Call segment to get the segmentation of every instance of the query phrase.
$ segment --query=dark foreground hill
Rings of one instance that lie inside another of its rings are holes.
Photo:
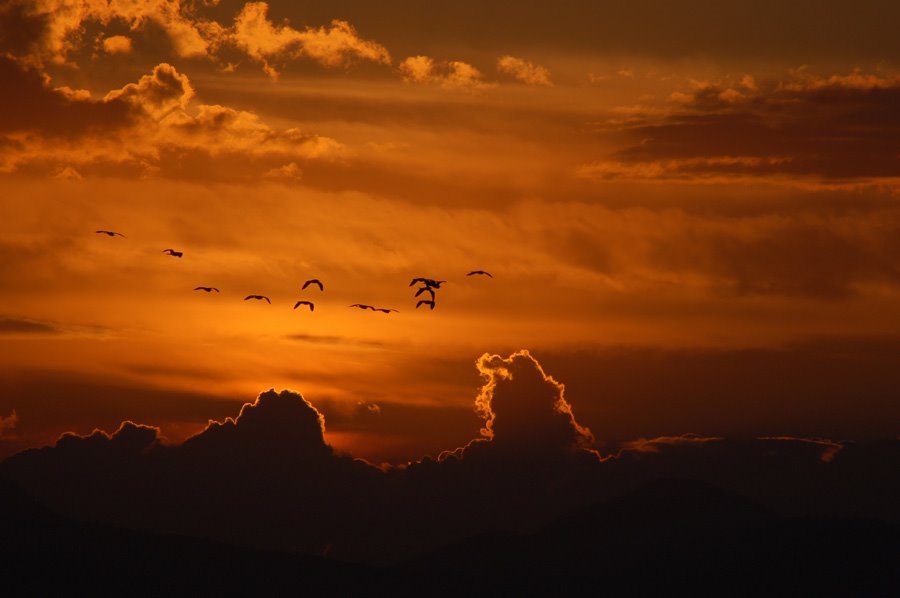
[[[689,591],[727,595],[897,595],[900,590],[900,529],[880,521],[784,518],[748,500],[704,483],[680,480],[657,481],[627,495],[572,512],[532,535],[490,532],[395,565],[379,568],[281,552],[241,548],[200,538],[129,531],[105,525],[75,522],[51,512],[11,483],[0,479],[0,523],[2,576],[7,595],[36,594],[92,588],[108,593],[135,595],[188,594],[339,595],[495,595],[501,592],[538,595],[598,594],[605,593],[639,595],[662,592]]]

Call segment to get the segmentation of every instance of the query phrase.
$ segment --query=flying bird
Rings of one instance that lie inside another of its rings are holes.
[[[429,278],[419,277],[413,279],[408,286],[412,286],[417,283],[420,282],[428,287],[436,288],[440,288],[441,284],[447,282],[444,280],[439,281]]]
[[[395,309],[385,308],[373,308],[372,307],[373,311],[377,311],[388,314],[392,312],[396,312],[399,313],[399,310]]]
[[[183,256],[183,252],[174,250],[175,249],[165,249],[162,253],[166,253],[171,256],[180,258]]]
[[[260,295],[249,295],[243,300],[246,301],[251,299],[260,300],[265,300],[270,304],[271,304],[271,300],[266,296]]]
[[[356,303],[358,304],[353,304],[348,307],[355,307],[359,308],[363,310],[368,309],[374,310],[377,309],[372,306],[364,304],[360,304]]]
[[[320,289],[320,291],[324,291],[324,286],[322,282],[318,279],[310,279],[305,282],[302,287],[301,290],[305,290],[310,284],[317,285]]]
[[[111,237],[120,236],[124,238],[126,236],[123,234],[115,231],[105,230],[96,230],[95,233],[100,234],[105,234]]]
[[[217,288],[215,287],[211,287],[199,286],[195,288],[192,290],[199,291],[197,290],[204,291],[208,293],[212,291],[219,293],[221,291]]]
[[[493,278],[493,277],[489,272],[481,270],[476,270],[468,273],[467,276],[480,275],[484,275]]]
[[[308,305],[311,312],[314,311],[314,306],[313,302],[309,301],[297,301],[295,304],[293,309],[295,309],[296,310],[299,306],[304,305]]]
[[[417,297],[424,292],[426,292],[430,293],[431,299],[433,302],[435,298],[435,294],[434,291],[431,287],[425,286],[423,286],[418,289],[415,295],[415,297]]]
[[[435,301],[433,300],[421,300],[416,304],[416,309],[417,309],[422,305],[429,305],[431,310],[434,310],[435,306]]]

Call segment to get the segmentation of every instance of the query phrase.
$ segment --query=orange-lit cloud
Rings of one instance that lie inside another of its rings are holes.
[[[103,38],[102,45],[103,50],[108,54],[128,54],[132,52],[132,41],[130,37],[119,35]]]
[[[686,446],[697,445],[701,445],[705,443],[723,441],[725,438],[712,436],[703,436],[695,434],[685,434],[677,436],[665,436],[653,438],[641,438],[623,443],[622,450],[637,453],[656,453],[660,452],[661,447],[685,445]]]
[[[549,86],[553,85],[550,77],[550,73],[548,69],[542,66],[531,63],[522,59],[507,55],[498,59],[497,66],[498,71],[511,76],[517,80],[528,85]]]
[[[191,110],[190,104],[195,93],[188,77],[169,64],[163,62],[136,82],[109,92],[100,100],[91,99],[90,94],[52,87],[35,72],[12,61],[0,62],[0,77],[32,98],[29,106],[16,101],[0,124],[0,133],[6,132],[15,143],[0,149],[0,168],[11,171],[37,164],[46,169],[78,179],[85,170],[98,169],[164,176],[171,166],[180,171],[190,164],[189,153],[201,161],[210,155],[252,158],[231,172],[240,176],[261,177],[287,165],[281,174],[296,178],[300,169],[289,165],[306,159],[331,158],[343,155],[343,146],[333,139],[305,133],[295,128],[277,130],[268,126],[255,114],[218,105],[200,105]],[[33,118],[31,110],[41,104],[54,107],[53,118]],[[167,163],[173,154],[179,154],[180,165]],[[50,141],[58,136],[67,136],[69,143]]]
[[[492,84],[485,82],[482,73],[475,67],[467,63],[459,61],[450,61],[445,64],[438,64],[431,58],[427,56],[413,56],[407,58],[399,64],[398,68],[405,81],[413,83],[426,84],[435,84],[449,90],[475,91],[490,88]]]
[[[387,50],[378,43],[360,38],[353,26],[342,20],[333,20],[330,27],[309,28],[301,31],[287,25],[275,26],[268,18],[268,4],[264,2],[252,2],[246,4],[236,18],[231,39],[251,57],[262,63],[265,71],[275,79],[279,73],[270,63],[305,56],[329,67],[344,67],[356,61],[368,61],[390,65],[391,59]]]
[[[589,448],[594,440],[590,430],[578,424],[574,417],[571,406],[564,398],[564,386],[545,373],[538,362],[526,349],[504,358],[498,355],[484,354],[475,364],[486,381],[476,400],[476,410],[484,418],[485,424],[481,432],[483,436],[499,447],[521,451],[549,452]]]
[[[176,55],[180,57],[207,57],[214,39],[221,34],[221,28],[213,22],[195,19],[191,13],[190,7],[179,0],[142,0],[132,1],[114,0],[110,2],[102,0],[39,0],[35,2],[21,2],[17,0],[4,13],[0,14],[0,19],[15,26],[29,28],[33,33],[33,37],[27,45],[27,52],[20,55],[32,64],[55,63],[65,63],[71,52],[77,49],[85,22],[95,22],[106,25],[112,22],[122,22],[135,31],[151,23],[161,28],[166,34]]]

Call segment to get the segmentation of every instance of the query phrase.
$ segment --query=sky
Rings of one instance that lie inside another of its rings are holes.
[[[114,431],[124,419],[157,427],[166,441],[180,443],[269,389],[298,391],[325,416],[325,440],[337,449],[374,462],[400,463],[467,443],[485,423],[473,407],[485,380],[482,355],[507,356],[524,349],[554,378],[601,452],[641,438],[688,434],[749,438],[789,436],[863,441],[897,437],[900,420],[900,209],[900,42],[894,32],[900,9],[895,2],[680,2],[523,2],[515,4],[333,1],[329,2],[14,0],[0,7],[0,456],[53,442],[64,432]],[[416,308],[414,277],[443,280],[434,309]],[[388,314],[349,308],[355,302],[399,310]],[[314,301],[316,310],[291,309],[297,300]],[[324,291],[300,286],[313,277],[323,281]],[[266,294],[272,304],[243,298]]]

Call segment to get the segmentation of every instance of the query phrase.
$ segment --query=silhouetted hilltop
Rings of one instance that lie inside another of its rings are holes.
[[[103,587],[104,591],[134,595],[190,594],[381,596],[495,595],[499,592],[544,595],[689,591],[733,595],[895,595],[900,588],[900,529],[880,521],[784,518],[750,500],[702,482],[662,479],[626,495],[568,513],[534,534],[495,532],[476,536],[393,566],[377,568],[275,551],[247,549],[198,538],[130,531],[105,525],[75,522],[50,512],[8,481],[0,479],[0,529],[5,533],[0,555],[4,571],[4,589],[12,593],[38,594],[77,587]]]
[[[340,596],[357,593],[371,576],[365,566],[346,564],[326,559],[273,551],[242,548],[201,538],[139,532],[101,524],[75,521],[52,512],[6,479],[0,477],[0,562],[4,595],[45,595],[52,592],[94,587],[113,595],[151,595],[292,594],[311,592],[317,595]]]
[[[900,588],[900,528],[880,522],[864,520],[785,518],[750,500],[702,482],[683,480],[659,480],[623,496],[568,513],[535,534],[492,533],[481,535],[422,556],[404,570],[417,572],[415,586],[432,595],[491,594],[502,590],[552,595],[610,591],[633,593],[688,591],[733,595],[809,594],[842,595],[895,595]]]

